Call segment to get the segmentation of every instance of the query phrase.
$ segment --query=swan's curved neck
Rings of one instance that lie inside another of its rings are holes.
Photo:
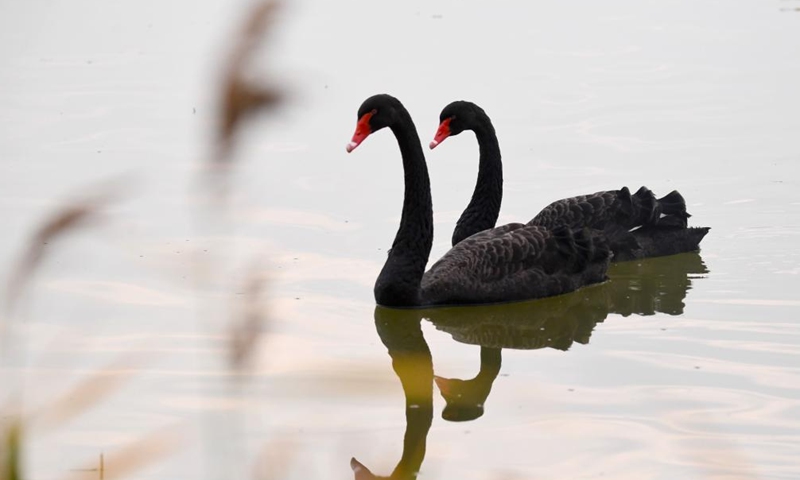
[[[503,194],[503,178],[501,154],[497,137],[493,126],[489,118],[484,116],[479,123],[473,130],[478,141],[480,154],[478,177],[471,201],[459,219],[451,241],[453,245],[470,236],[486,229],[494,227],[498,218]]]
[[[391,128],[398,142],[403,161],[405,184],[404,199],[401,222],[386,262],[375,284],[375,298],[378,304],[388,306],[417,306],[421,304],[420,291],[420,283],[428,261],[433,239],[433,215],[429,176],[420,140],[409,114],[403,110],[401,121],[395,123]]]

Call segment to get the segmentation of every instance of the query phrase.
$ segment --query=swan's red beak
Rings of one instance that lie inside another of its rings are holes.
[[[366,139],[372,132],[369,121],[373,114],[374,113],[370,112],[365,114],[358,120],[355,132],[350,142],[346,147],[347,152],[350,153]]]
[[[450,127],[449,127],[452,118],[448,118],[442,121],[437,131],[433,140],[429,145],[430,149],[434,149],[438,145],[445,139],[450,135]]]

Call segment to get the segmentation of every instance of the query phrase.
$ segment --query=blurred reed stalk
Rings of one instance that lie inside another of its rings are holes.
[[[0,320],[0,352],[5,356],[14,347],[10,343],[13,335],[12,326],[17,305],[21,300],[25,290],[29,285],[33,276],[49,251],[53,248],[51,244],[97,219],[99,211],[111,201],[111,192],[104,192],[93,196],[64,204],[43,221],[26,243],[24,250],[18,258],[16,265],[10,273],[4,296],[3,316]]]
[[[22,465],[23,451],[28,425],[24,409],[22,372],[25,367],[25,339],[19,328],[18,310],[37,270],[38,270],[55,243],[60,242],[63,238],[96,220],[100,212],[110,201],[110,195],[105,193],[63,204],[43,221],[30,237],[9,276],[3,299],[3,315],[0,321],[0,382],[3,386],[7,397],[2,399],[4,403],[0,409],[0,413],[4,417],[0,426],[0,480],[19,480],[24,478]]]
[[[32,424],[44,430],[53,429],[96,405],[100,400],[118,389],[135,371],[129,368],[132,359],[122,359],[111,366],[103,368],[33,414],[24,412],[21,365],[24,360],[24,342],[15,318],[25,293],[54,243],[94,221],[111,200],[111,191],[65,204],[44,220],[31,237],[10,275],[3,299],[3,315],[0,319],[0,380],[8,397],[0,412],[3,418],[0,428],[0,480],[21,480],[25,478],[22,463],[25,440]],[[277,88],[247,79],[246,70],[256,49],[260,46],[274,21],[279,2],[272,0],[256,2],[246,17],[227,60],[219,93],[218,124],[214,149],[207,167],[211,205],[224,203],[233,161],[237,134],[245,123],[259,113],[270,111],[282,101],[283,95]],[[229,321],[228,363],[231,393],[241,397],[241,383],[256,352],[266,315],[261,299],[265,282],[263,275],[257,270],[246,277],[240,314]],[[179,443],[175,430],[153,432],[103,459],[97,471],[106,479],[120,478],[173,451]],[[225,430],[225,425],[242,424],[240,417],[234,423],[222,422],[223,432],[209,432],[217,444],[212,451],[233,453],[222,458],[219,478],[230,478],[244,450],[240,444],[243,431]],[[75,478],[91,468],[74,471],[68,478]]]
[[[257,114],[272,111],[285,99],[282,90],[273,85],[248,79],[247,73],[257,48],[265,43],[265,39],[275,21],[276,13],[280,6],[278,0],[257,1],[251,8],[236,36],[236,40],[227,57],[218,94],[219,98],[215,143],[208,167],[212,184],[212,193],[216,194],[218,200],[227,195],[228,170],[233,167],[235,156],[235,143],[238,133],[246,122]]]
[[[78,200],[64,203],[45,219],[30,237],[10,274],[4,296],[3,317],[0,321],[0,335],[2,384],[8,397],[0,409],[3,419],[0,425],[0,480],[22,480],[26,478],[23,462],[26,439],[35,426],[40,432],[54,429],[93,407],[104,398],[116,391],[134,372],[132,358],[120,357],[113,365],[99,370],[63,394],[35,411],[29,412],[25,410],[23,373],[26,366],[25,337],[20,331],[22,319],[18,313],[37,271],[41,268],[49,253],[68,236],[88,226],[95,225],[118,194],[121,186],[120,182],[112,182],[94,190],[94,194]],[[114,455],[115,461],[120,467],[104,478],[117,478],[119,473],[130,472],[158,458],[155,452],[132,448],[135,444]],[[159,445],[159,454],[169,451],[166,442]],[[147,444],[156,445],[151,437]]]
[[[203,230],[230,224],[225,205],[231,186],[231,172],[235,165],[237,140],[241,131],[256,115],[271,112],[285,99],[282,90],[262,79],[258,81],[248,78],[248,72],[257,50],[265,44],[265,40],[276,20],[276,14],[281,4],[275,0],[256,1],[245,16],[224,63],[218,94],[218,106],[214,142],[208,161],[203,169],[206,201],[202,202],[198,215],[197,229],[201,236]],[[262,300],[266,281],[259,262],[251,262],[250,273],[245,276],[242,295],[236,297],[232,316],[227,319],[225,330],[227,341],[227,375],[224,388],[237,406],[245,398],[244,391],[249,365],[255,356],[266,321],[265,307]],[[207,470],[210,480],[221,480],[246,476],[242,468],[245,463],[245,412],[239,407],[232,407],[229,411],[207,412],[205,424]],[[214,255],[197,256],[194,263],[197,292],[198,323],[212,326],[215,331],[217,323],[207,317],[213,312],[212,297],[203,291],[209,286],[209,280],[221,276],[222,265],[214,261]]]

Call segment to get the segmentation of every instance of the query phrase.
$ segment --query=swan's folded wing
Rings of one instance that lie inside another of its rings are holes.
[[[526,225],[519,223],[509,223],[501,226],[484,230],[473,235],[464,240],[473,244],[487,240],[497,238],[526,227]]]
[[[588,230],[573,231],[565,226],[551,230],[544,227],[510,224],[470,236],[458,244],[448,252],[425,273],[422,280],[422,296],[425,304],[435,305],[465,303],[488,303],[545,297],[572,291],[579,287],[604,280],[610,254],[607,246],[600,238],[597,244]]]
[[[546,207],[531,220],[527,225],[538,225],[552,228],[560,226],[565,226],[574,228],[585,227],[599,229],[604,229],[610,221],[615,220],[626,205],[630,205],[630,193],[626,187],[621,190],[603,191],[590,194],[557,200]],[[623,201],[627,198],[627,202]]]
[[[544,227],[528,226],[517,223],[513,223],[478,233],[464,240],[454,247],[433,265],[423,280],[423,289],[427,283],[449,279],[458,279],[481,283],[495,282],[499,279],[512,276],[517,273],[538,265],[544,269],[547,258],[544,254],[552,237],[552,233]]]

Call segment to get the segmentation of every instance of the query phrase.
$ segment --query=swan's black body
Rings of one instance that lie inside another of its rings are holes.
[[[626,186],[619,190],[603,191],[556,201],[547,206],[526,225],[553,229],[558,227],[587,228],[601,232],[614,253],[614,261],[620,261],[673,254],[698,250],[700,242],[709,228],[687,228],[688,215],[683,197],[675,190],[659,200],[647,187],[642,187],[632,195]],[[453,237],[454,245],[473,234],[492,227],[498,216],[502,197],[502,160],[497,138],[492,122],[483,109],[470,102],[456,101],[445,107],[439,116],[442,124],[432,147],[448,136],[456,135],[465,130],[474,130],[480,149],[479,174],[472,200],[458,221]]]
[[[467,238],[455,246],[430,268],[422,280],[423,301],[428,305],[444,304],[493,303],[545,297],[570,292],[586,285],[604,281],[609,259],[609,251],[606,245],[583,231],[573,233],[568,227],[552,230],[542,227],[513,223],[484,231]]]
[[[396,136],[402,156],[405,175],[405,193],[401,223],[386,262],[375,284],[374,295],[378,305],[397,307],[456,304],[476,304],[512,301],[551,296],[572,291],[583,286],[603,281],[611,253],[604,241],[593,238],[587,231],[575,231],[566,227],[551,230],[542,226],[511,224],[485,231],[463,241],[449,251],[425,273],[433,236],[432,205],[428,172],[417,132],[409,114],[398,100],[388,95],[377,95],[367,99],[358,110],[359,125],[348,150],[353,150],[367,135],[388,126]]]

